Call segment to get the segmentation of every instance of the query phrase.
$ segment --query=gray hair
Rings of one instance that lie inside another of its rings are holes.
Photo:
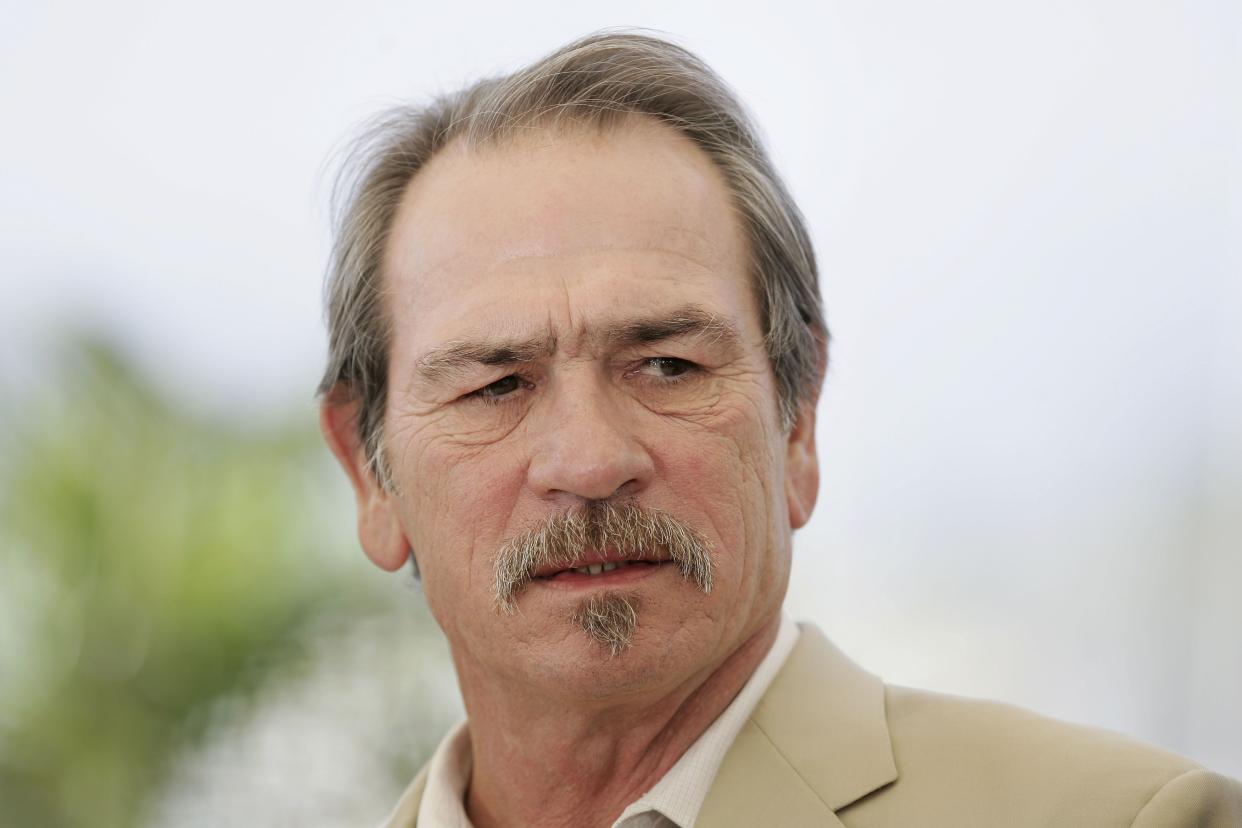
[[[751,271],[767,353],[776,379],[782,425],[791,428],[799,403],[816,398],[821,370],[819,346],[827,341],[813,249],[800,212],[778,176],[744,107],[722,79],[695,55],[665,40],[638,33],[602,32],[574,41],[531,65],[510,74],[481,81],[422,106],[401,106],[382,115],[362,136],[342,170],[336,189],[336,233],[326,288],[329,361],[318,390],[321,396],[359,404],[356,425],[371,470],[386,487],[393,486],[384,454],[383,420],[386,401],[390,321],[384,303],[384,252],[401,199],[411,180],[436,153],[458,139],[473,147],[497,143],[531,127],[585,126],[604,129],[634,115],[653,117],[694,142],[721,172],[748,240]]]

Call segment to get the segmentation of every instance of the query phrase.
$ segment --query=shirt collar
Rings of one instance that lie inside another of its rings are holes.
[[[449,828],[473,828],[464,808],[464,799],[472,765],[471,750],[467,722],[463,721],[456,725],[440,743],[429,764],[426,783],[418,812],[417,825]]]

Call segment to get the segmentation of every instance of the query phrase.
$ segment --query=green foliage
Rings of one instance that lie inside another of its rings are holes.
[[[134,824],[145,800],[160,784],[174,754],[203,735],[214,702],[254,691],[268,677],[294,666],[315,623],[367,600],[367,586],[342,576],[351,557],[340,553],[340,490],[328,487],[325,456],[308,416],[295,428],[247,432],[183,411],[166,401],[105,346],[87,343],[74,349],[75,357],[57,380],[55,397],[36,400],[5,416],[0,452],[0,724],[0,825],[109,828]]]

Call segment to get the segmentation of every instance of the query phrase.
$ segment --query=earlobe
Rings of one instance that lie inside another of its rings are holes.
[[[359,403],[335,391],[325,396],[320,407],[320,427],[326,442],[348,477],[355,494],[358,516],[359,539],[367,556],[379,567],[388,571],[395,571],[404,565],[409,556],[410,547],[402,529],[396,504],[391,493],[382,486],[368,467],[365,449],[356,426]]]
[[[406,564],[410,553],[410,546],[405,536],[390,494],[384,491],[382,503],[378,498],[373,498],[368,509],[364,512],[360,508],[359,521],[359,537],[365,553],[374,564],[389,572],[396,571]]]

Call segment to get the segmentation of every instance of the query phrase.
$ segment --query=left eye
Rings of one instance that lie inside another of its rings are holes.
[[[655,357],[644,360],[638,372],[663,378],[674,378],[682,376],[692,371],[696,368],[695,364],[683,359],[671,357]]]

